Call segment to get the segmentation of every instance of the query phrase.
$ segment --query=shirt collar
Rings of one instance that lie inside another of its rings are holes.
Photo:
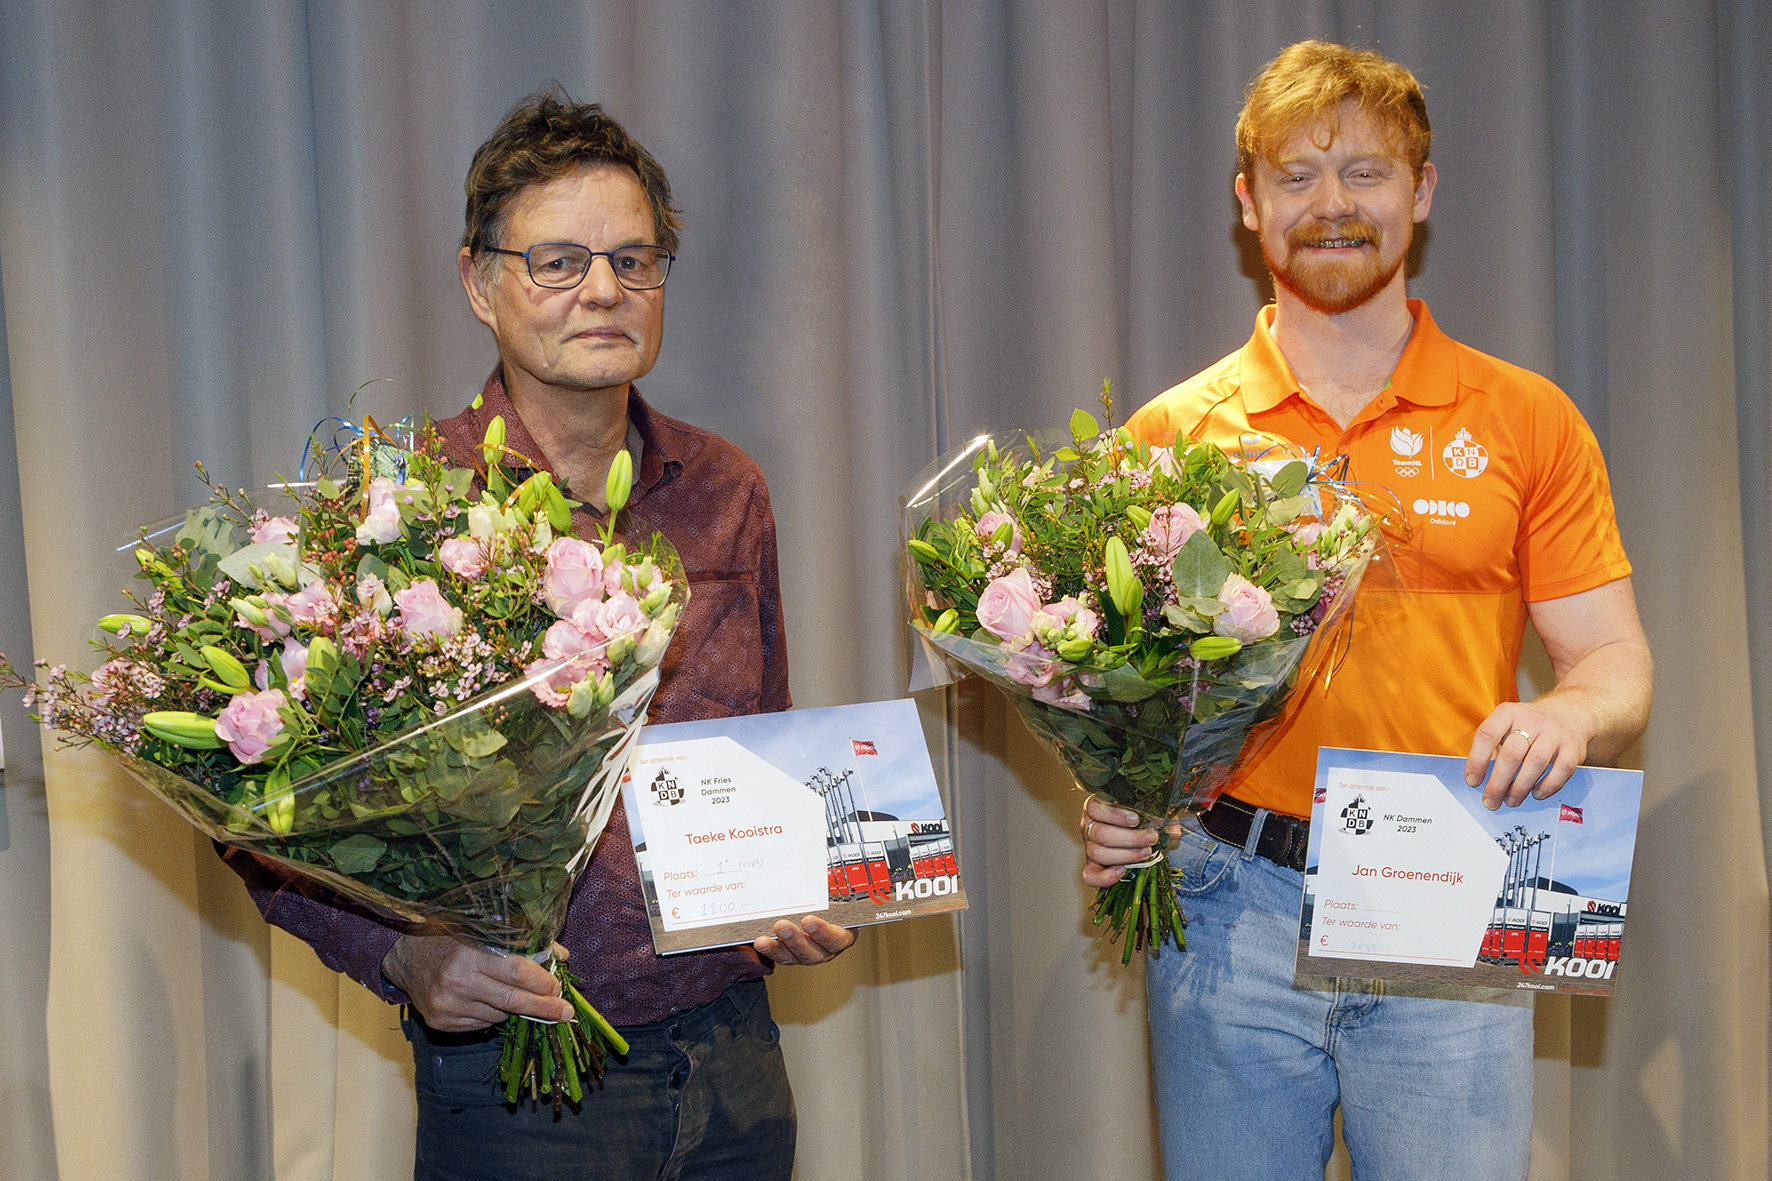
[[[636,388],[629,385],[627,448],[635,460],[635,493],[632,499],[638,500],[660,484],[674,477],[683,465],[682,459],[658,431],[650,408]],[[506,447],[550,471],[551,463],[525,425],[510,398],[499,367],[494,369],[484,384],[478,406],[470,410],[476,435],[482,437],[493,417],[502,415],[506,424]]]
[[[1403,401],[1422,406],[1445,405],[1456,400],[1457,364],[1455,345],[1437,326],[1423,300],[1409,298],[1406,305],[1416,324],[1382,397],[1388,402]],[[1270,303],[1257,313],[1254,332],[1240,355],[1241,392],[1247,413],[1270,411],[1290,397],[1304,393],[1271,333],[1277,308]]]

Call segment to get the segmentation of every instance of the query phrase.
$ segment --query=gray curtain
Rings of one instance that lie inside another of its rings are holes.
[[[194,460],[230,486],[255,486],[293,468],[311,424],[354,403],[379,419],[460,408],[493,363],[492,343],[466,310],[453,265],[467,157],[517,97],[552,80],[610,107],[669,169],[689,223],[660,364],[641,385],[660,408],[733,438],[764,466],[778,517],[796,703],[815,706],[903,694],[907,648],[898,618],[897,491],[934,454],[983,427],[1061,423],[1111,378],[1123,413],[1242,343],[1267,292],[1257,253],[1235,220],[1231,128],[1247,79],[1284,44],[1311,35],[1379,46],[1427,84],[1441,184],[1411,285],[1453,336],[1558,379],[1603,440],[1658,673],[1655,719],[1630,761],[1647,772],[1625,987],[1611,1001],[1540,999],[1533,1178],[1764,1178],[1768,1151],[1768,856],[1772,840],[1772,502],[1772,21],[1760,0],[1422,4],[1373,0],[659,3],[0,0],[0,651],[72,661],[124,579],[113,546],[198,499]],[[263,923],[204,841],[91,752],[55,752],[11,699],[0,705],[8,765],[0,827],[0,1160],[18,1178],[392,1178],[411,1171],[410,1065],[389,1010]],[[965,683],[920,700],[960,833],[971,910],[869,930],[849,957],[771,980],[801,1111],[800,1175],[811,1179],[1156,1177],[1141,974],[1107,958],[1084,921],[1074,792],[989,692]],[[1522,677],[1527,691],[1548,687],[1540,659]]]

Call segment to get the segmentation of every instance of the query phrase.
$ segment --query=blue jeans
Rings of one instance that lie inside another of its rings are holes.
[[[1303,876],[1253,854],[1258,822],[1245,849],[1223,844],[1189,821],[1169,859],[1182,872],[1178,894],[1188,920],[1186,952],[1167,947],[1146,975],[1162,1151],[1167,1181],[1321,1181],[1333,1145],[1332,1117],[1339,1104],[1355,1181],[1507,1181],[1526,1177],[1532,1118],[1532,1014],[1530,996],[1494,990],[1457,989],[1458,1000],[1396,993],[1403,985],[1351,978],[1319,978],[1311,991],[1293,988]],[[1450,992],[1445,987],[1414,986],[1412,992]]]
[[[595,1178],[599,1181],[743,1181],[790,1178],[796,1134],[794,1106],[763,981],[738,982],[717,1001],[653,1024],[620,1029],[631,1048],[625,1063],[611,1058],[600,1086],[588,1085],[580,1109],[522,1102],[514,1112],[492,1086],[503,1042],[496,1034],[454,1035],[439,1033],[410,1018],[403,1025],[415,1055],[418,1125],[415,1181],[573,1181]]]

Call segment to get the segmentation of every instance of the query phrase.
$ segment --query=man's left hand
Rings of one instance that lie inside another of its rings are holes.
[[[1506,703],[1496,708],[1477,729],[1467,761],[1465,779],[1472,786],[1482,783],[1484,806],[1494,811],[1504,802],[1516,807],[1530,794],[1541,800],[1559,790],[1584,760],[1591,728],[1577,710],[1558,709],[1550,700]]]
[[[762,957],[783,965],[810,965],[830,961],[855,942],[855,933],[809,914],[798,924],[786,919],[776,921],[773,937],[764,935],[753,942],[753,949]]]
[[[1636,612],[1630,579],[1623,578],[1585,592],[1529,604],[1530,616],[1550,659],[1557,683],[1554,690],[1532,702],[1503,702],[1478,727],[1467,760],[1465,779],[1470,786],[1484,785],[1483,803],[1490,809],[1522,803],[1529,792],[1541,800],[1556,792],[1590,755],[1602,761],[1617,757],[1645,728],[1652,696],[1651,658]]]

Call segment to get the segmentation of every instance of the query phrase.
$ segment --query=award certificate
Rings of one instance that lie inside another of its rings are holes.
[[[854,926],[965,907],[951,829],[936,784],[914,702],[886,702],[645,727],[622,791],[656,949],[664,954],[742,943],[770,933],[776,920],[816,913],[839,925]]]
[[[1546,991],[1610,993],[1616,979],[1642,786],[1641,772],[1582,767],[1556,795],[1491,812],[1481,805],[1481,790],[1464,784],[1464,759],[1323,747],[1319,752],[1296,969],[1299,977],[1354,976]]]

